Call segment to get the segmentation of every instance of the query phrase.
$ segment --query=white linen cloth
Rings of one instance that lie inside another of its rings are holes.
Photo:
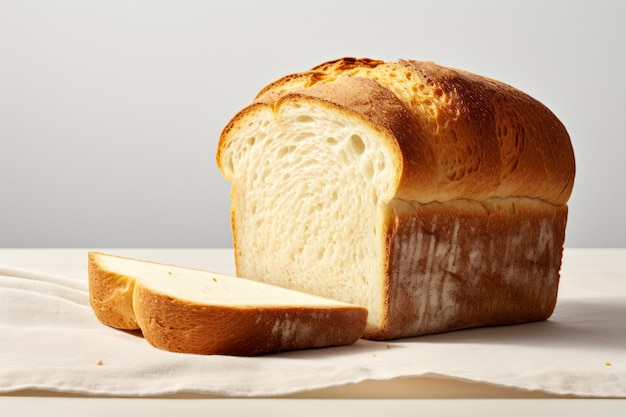
[[[59,267],[52,273],[43,266],[38,270],[0,266],[0,393],[31,389],[70,393],[125,396],[151,396],[187,392],[231,396],[278,396],[374,380],[386,380],[408,376],[439,376],[553,394],[592,397],[626,397],[626,250],[607,251],[570,251],[564,260],[559,297],[555,312],[549,321],[519,325],[465,330],[437,335],[380,342],[361,340],[350,346],[307,350],[248,357],[211,356],[172,353],[153,348],[139,335],[106,327],[95,318],[88,302],[86,270],[83,277],[76,277],[76,265],[67,265],[67,277]]]

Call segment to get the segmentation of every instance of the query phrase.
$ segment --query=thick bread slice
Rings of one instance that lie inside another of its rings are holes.
[[[90,302],[95,314],[102,323],[120,329],[140,329],[148,342],[161,349],[178,352],[202,354],[246,355],[287,350],[350,344],[359,339],[364,330],[367,314],[365,308],[244,279],[193,269],[127,258],[91,251],[88,256],[88,267]]]
[[[573,187],[575,168],[573,151],[567,131],[552,112],[532,97],[506,84],[468,72],[419,61],[384,62],[367,59],[343,58],[285,77],[265,87],[252,103],[234,116],[221,133],[216,160],[225,178],[232,183],[231,208],[237,275],[366,306],[369,312],[365,338],[382,339],[427,334],[475,326],[518,323],[549,318],[555,306],[567,215],[567,203]]]

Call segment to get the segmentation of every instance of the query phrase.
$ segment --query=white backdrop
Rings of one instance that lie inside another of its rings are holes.
[[[302,70],[343,55],[391,60],[402,58],[429,60],[496,78],[522,89],[548,105],[567,126],[575,148],[578,169],[566,241],[567,247],[626,247],[624,160],[626,149],[623,126],[626,97],[626,1],[440,1],[360,0],[274,1],[24,0],[0,0],[0,247],[230,247],[231,239],[229,220],[229,186],[215,166],[215,151],[219,133],[231,116],[250,102],[261,87],[285,74]]]

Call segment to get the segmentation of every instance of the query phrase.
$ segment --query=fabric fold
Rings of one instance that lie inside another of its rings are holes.
[[[94,395],[152,396],[187,392],[231,397],[278,396],[375,380],[382,381],[398,378],[431,375],[553,394],[592,397],[626,397],[626,290],[626,273],[615,272],[565,271],[562,278],[560,295],[554,315],[548,321],[519,325],[465,330],[436,335],[380,342],[361,340],[350,346],[287,352],[249,357],[208,356],[181,354],[163,351],[150,346],[138,332],[125,332],[102,325],[95,317],[89,305],[86,280],[0,266],[0,392],[7,393],[27,389]]]

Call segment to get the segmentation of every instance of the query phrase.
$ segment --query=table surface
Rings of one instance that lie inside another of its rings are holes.
[[[602,399],[575,399],[535,392],[530,392],[453,379],[429,377],[414,377],[383,381],[367,381],[349,386],[336,387],[277,398],[259,398],[237,399],[191,394],[172,395],[154,398],[117,398],[85,396],[29,390],[0,395],[0,410],[9,411],[10,416],[55,415],[71,416],[78,415],[109,415],[119,412],[149,412],[152,416],[171,415],[173,410],[186,416],[205,415],[208,410],[224,416],[254,410],[255,415],[286,415],[314,413],[345,414],[347,410],[364,415],[371,415],[387,412],[425,411],[431,415],[447,415],[453,412],[461,412],[465,415],[493,414],[522,415],[535,414],[548,415],[557,410],[562,414],[577,416],[588,415],[591,410],[606,415],[626,415],[626,400]],[[0,265],[39,271],[44,264],[47,273],[54,274],[58,271],[77,279],[86,279],[87,249],[0,249]],[[231,249],[139,249],[99,248],[92,249],[131,257],[181,265],[226,274],[235,274]],[[593,268],[599,265],[619,271],[626,271],[626,249],[566,249],[563,260],[563,271]]]

